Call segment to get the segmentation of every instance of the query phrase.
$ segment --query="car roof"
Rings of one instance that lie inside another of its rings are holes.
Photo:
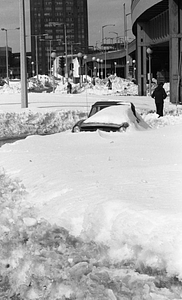
[[[106,101],[99,101],[95,102],[92,106],[103,106],[115,104],[117,105],[118,104],[126,104],[124,102],[115,100],[108,100]]]

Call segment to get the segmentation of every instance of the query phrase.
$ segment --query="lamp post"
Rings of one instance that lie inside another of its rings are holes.
[[[32,76],[33,78],[35,73],[34,66],[34,62],[33,61],[31,62],[32,68]]]
[[[19,30],[20,28],[18,27],[14,29],[11,29],[1,28],[2,31],[5,31],[6,41],[6,71],[7,83],[9,86],[9,64],[8,49],[8,30]]]
[[[50,39],[40,39],[40,41],[45,42],[49,42],[49,53],[48,58],[49,70],[50,78],[51,76],[51,60],[52,46],[52,42],[60,42],[63,40],[59,39],[55,40],[57,39],[54,40]]]
[[[107,76],[106,72],[107,70],[106,71],[107,68],[107,64],[106,66],[107,61],[106,63],[107,59],[106,55],[107,57],[106,50],[105,48],[105,80]]]
[[[48,36],[48,34],[42,34],[38,35],[31,35],[31,37],[35,37],[35,48],[36,56],[35,54],[36,58],[36,70],[37,82],[38,80],[38,37]]]
[[[135,58],[132,62],[133,66],[133,78],[135,81],[136,77],[136,73],[135,75],[136,69],[136,62]]]
[[[71,70],[73,74],[73,59],[74,55],[73,51],[74,53],[73,46],[79,45],[82,43],[77,42],[79,43],[70,42],[72,43],[67,44],[69,43],[66,44],[71,46],[71,57],[72,69]]]
[[[102,28],[102,47],[103,49],[104,39],[104,28],[110,26],[115,26],[115,24],[105,24],[107,25],[103,25]]]
[[[100,59],[101,67],[101,79],[103,79],[103,59]]]
[[[83,58],[85,61],[85,69],[86,81],[87,83],[87,55],[84,55]]]
[[[23,108],[27,108],[28,106],[28,101],[27,82],[27,71],[26,52],[26,38],[25,31],[26,33],[25,26],[25,9],[24,0],[19,0],[19,10],[20,28],[20,57],[21,75],[21,107]]]
[[[103,43],[104,45],[104,28],[108,26],[115,26],[115,24],[105,24],[107,25],[103,25],[102,28],[102,50],[104,48]],[[106,47],[105,49],[105,79],[106,77]]]
[[[65,41],[65,53],[66,61],[65,76],[67,82],[68,79],[68,59],[67,54],[68,56],[67,49],[67,35],[66,24],[62,24],[64,25],[64,29]]]
[[[151,96],[151,55],[153,52],[151,48],[147,48],[147,51],[146,49],[149,59],[149,93]]]
[[[95,62],[96,58],[94,57],[92,57],[93,67],[93,77],[95,77],[96,76],[95,71]]]
[[[78,53],[79,63],[79,68],[80,82],[80,87],[82,87],[82,58],[83,56],[81,52]]]
[[[114,62],[115,72],[115,77],[116,75],[116,70],[117,62]]]
[[[100,70],[99,65],[100,59],[98,57],[97,61],[97,65],[98,69],[97,76],[99,79],[100,75],[99,77],[100,73]]]
[[[127,16],[130,15],[131,15],[131,13],[127,13],[126,15],[125,7],[125,3],[123,4],[124,14],[124,44],[126,52],[126,78],[128,78],[129,69],[128,54],[128,43],[127,30],[128,32],[127,25]]]
[[[55,65],[56,53],[54,52],[51,53],[51,58],[53,58],[53,72],[52,76],[53,80],[53,93],[55,93],[55,76],[54,78],[55,74]]]

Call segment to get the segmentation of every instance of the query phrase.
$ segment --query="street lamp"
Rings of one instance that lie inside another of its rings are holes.
[[[51,53],[51,58],[53,58],[53,77],[52,75],[53,79],[53,93],[55,93],[55,76],[54,78],[55,74],[55,65],[56,53],[54,52]]]
[[[125,8],[125,3],[123,4],[124,14],[124,44],[126,52],[126,78],[128,78],[129,69],[128,58],[128,43],[127,30],[128,32],[127,25],[127,16],[130,15],[131,15],[131,13],[127,13],[126,15]]]
[[[84,55],[83,58],[85,61],[85,69],[86,81],[87,83],[87,55]]]
[[[49,57],[48,61],[49,67],[49,72],[51,78],[51,56],[52,46],[52,42],[60,42],[63,40],[59,39],[55,40],[47,39],[40,39],[40,41],[45,42],[49,42],[49,52],[48,59]]]
[[[68,56],[67,49],[67,35],[66,24],[62,24],[64,25],[64,29],[65,43],[65,53],[66,61],[65,76],[67,82],[68,79],[68,59],[67,54]]]
[[[102,28],[102,47],[103,49],[104,39],[104,28],[110,26],[115,26],[115,24],[105,24],[107,25],[103,25]]]
[[[133,78],[135,81],[136,77],[136,73],[135,75],[136,69],[136,60],[134,58],[132,62],[133,66]]]
[[[73,51],[74,53],[73,46],[74,46],[82,44],[78,42],[79,43],[70,42],[72,43],[67,44],[69,43],[66,44],[71,46],[71,60],[72,66],[71,70],[73,73],[73,58],[74,54]]]
[[[103,79],[103,59],[100,59],[101,67],[101,79]]]
[[[31,62],[32,68],[32,77],[34,77],[35,70],[34,69],[34,62],[33,61]]]
[[[104,37],[104,28],[108,26],[115,26],[115,24],[105,24],[107,25],[103,25],[102,28],[102,47],[103,49]],[[106,77],[106,47],[105,49],[105,79]]]
[[[35,41],[36,55],[36,70],[37,82],[38,80],[38,37],[48,36],[48,34],[42,34],[38,35],[30,35],[35,37]]]
[[[28,101],[27,82],[27,69],[26,50],[26,37],[25,32],[26,34],[25,25],[25,5],[24,0],[19,0],[19,11],[20,29],[20,59],[21,77],[21,107],[23,108],[27,108],[28,106]]]
[[[92,57],[93,67],[93,77],[95,77],[96,76],[95,71],[95,62],[96,58],[94,57]]]
[[[153,52],[151,48],[147,48],[146,52],[147,52],[149,59],[149,93],[151,96],[151,55]]]
[[[18,27],[14,29],[11,29],[1,28],[2,31],[5,31],[6,37],[6,71],[7,83],[9,86],[9,68],[8,64],[9,66],[8,57],[9,59],[8,54],[8,30],[19,30],[20,28]]]
[[[79,68],[80,82],[80,87],[82,87],[82,58],[83,56],[81,52],[79,52],[77,56],[78,56],[79,60]]]
[[[115,77],[116,75],[116,70],[117,62],[114,62],[115,72]]]
[[[98,68],[97,76],[99,79],[100,70],[99,69],[99,65],[100,59],[98,57],[97,61],[98,65],[97,64]]]

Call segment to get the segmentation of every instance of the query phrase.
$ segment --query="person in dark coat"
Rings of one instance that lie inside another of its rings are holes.
[[[164,101],[164,100],[167,96],[167,95],[163,87],[164,84],[161,82],[160,82],[153,92],[151,96],[151,97],[155,99],[156,111],[156,112],[159,116],[160,117],[164,116],[163,115]]]
[[[70,93],[71,95],[72,91],[72,86],[70,82],[68,82],[67,87],[67,93]]]
[[[108,83],[107,83],[109,91],[110,90],[112,90],[112,83],[110,79],[108,79]]]

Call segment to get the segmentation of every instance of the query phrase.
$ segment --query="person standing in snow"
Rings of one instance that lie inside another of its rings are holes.
[[[110,79],[108,77],[108,81],[107,85],[109,90],[112,90],[112,83]]]
[[[156,112],[159,116],[160,117],[164,116],[163,115],[164,100],[167,96],[167,95],[163,87],[163,82],[160,82],[153,92],[151,96],[151,97],[155,99],[156,111]]]
[[[68,82],[67,87],[67,93],[70,93],[71,95],[72,91],[72,86],[70,82]]]

